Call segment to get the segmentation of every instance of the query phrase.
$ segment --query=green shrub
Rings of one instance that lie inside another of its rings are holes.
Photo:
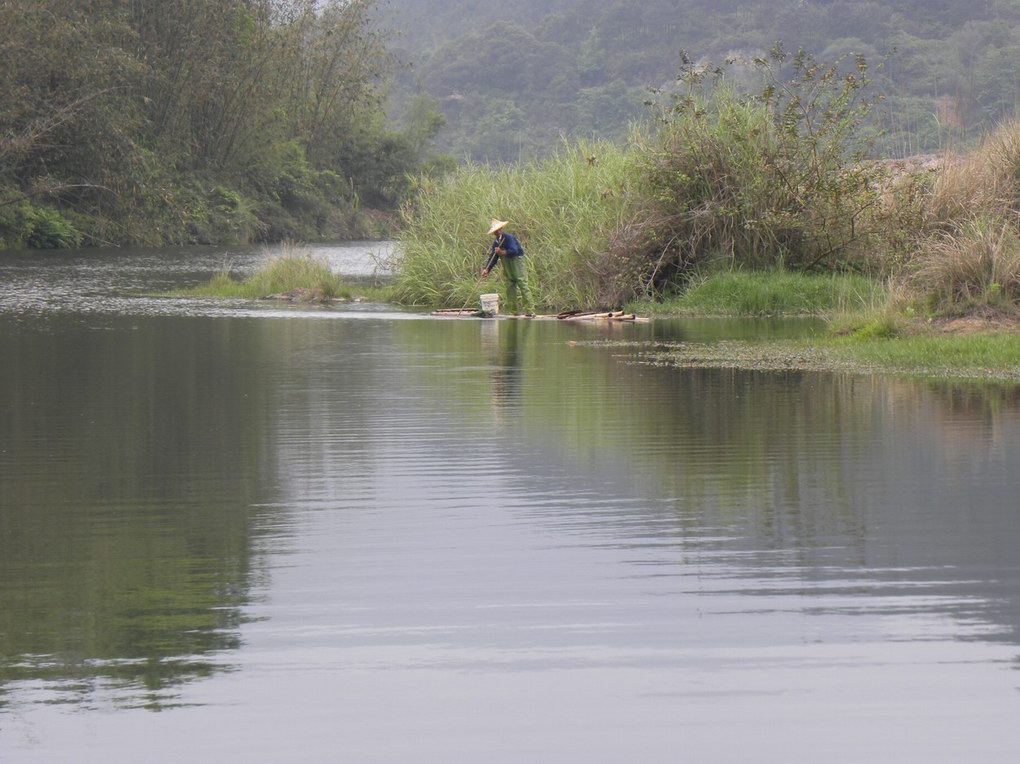
[[[868,266],[873,221],[868,213],[877,201],[872,168],[860,162],[859,126],[871,103],[861,95],[868,82],[866,62],[856,58],[852,74],[843,73],[841,61],[825,68],[801,51],[792,60],[793,78],[781,83],[774,72],[788,64],[788,56],[778,46],[768,59],[754,63],[765,85],[758,96],[739,96],[728,83],[723,69],[697,66],[684,56],[677,78],[680,88],[658,112],[659,126],[640,146],[650,192],[628,235],[621,238],[614,257],[621,291],[648,292],[662,289],[720,257],[739,268],[769,268],[781,263],[795,270],[841,270]]]
[[[220,186],[216,186],[207,194],[208,224],[216,232],[215,241],[224,242],[248,243],[256,239],[265,227],[257,218],[250,200],[237,191]]]
[[[73,248],[80,246],[83,234],[61,213],[52,209],[40,207],[27,202],[14,206],[0,220],[0,227],[7,230],[2,235],[12,246],[39,249]]]

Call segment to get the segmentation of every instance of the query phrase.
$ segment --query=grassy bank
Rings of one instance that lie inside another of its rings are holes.
[[[890,370],[917,373],[923,370],[925,374],[983,377],[994,376],[1020,380],[1020,335],[1011,333],[949,335],[919,334],[869,341],[839,339],[831,340],[826,345],[835,356],[858,364]]]
[[[828,319],[830,333],[810,340],[761,342],[725,342],[709,345],[692,344],[655,350],[645,358],[659,365],[757,370],[806,370],[862,373],[877,372],[919,376],[1020,381],[1020,324],[997,312],[986,312],[986,317],[954,320],[921,315],[903,297],[874,280],[858,276],[804,274],[776,271],[768,272],[724,272],[696,281],[689,290],[665,302],[634,302],[627,309],[656,315],[745,316],[814,315]]]
[[[138,195],[135,206],[125,209],[108,210],[100,207],[70,209],[55,205],[46,206],[27,199],[0,206],[0,249],[52,249],[118,245],[159,247],[199,244],[242,244],[288,240],[319,241],[387,238],[393,234],[393,213],[362,209],[356,197],[333,172],[312,172],[303,167],[303,174],[286,193],[256,188],[247,183],[207,185],[195,179],[161,177],[153,197]],[[0,187],[0,200],[17,197],[18,191]],[[290,176],[278,182],[281,187],[295,178]]]
[[[791,62],[798,79],[789,89],[775,84],[771,67],[762,72],[766,85],[758,97],[738,96],[726,81],[706,82],[704,71],[687,62],[678,74],[679,89],[660,102],[649,125],[633,130],[625,146],[578,143],[545,162],[510,168],[470,168],[441,183],[420,185],[415,205],[406,209],[405,256],[401,293],[408,301],[453,305],[472,284],[463,277],[477,270],[478,251],[487,243],[480,234],[491,217],[507,218],[525,243],[544,304],[557,308],[617,307],[635,299],[658,299],[687,289],[697,273],[775,268],[783,263],[789,270],[878,272],[872,261],[877,191],[851,145],[861,102],[857,95],[865,80],[863,65],[858,78],[843,78],[805,58]],[[786,56],[776,53],[775,68],[786,66]]]

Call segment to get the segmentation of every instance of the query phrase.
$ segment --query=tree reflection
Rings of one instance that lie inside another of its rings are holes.
[[[175,703],[178,685],[229,668],[228,652],[236,650],[254,566],[252,544],[263,510],[252,511],[253,496],[266,495],[275,476],[264,452],[271,445],[264,412],[272,407],[262,375],[239,372],[261,362],[271,346],[243,327],[222,323],[215,327],[140,321],[116,331],[91,331],[69,322],[44,332],[0,333],[0,471],[0,684],[8,694],[37,701],[87,703],[101,691],[112,690],[116,701],[156,708]]]
[[[527,344],[531,325],[530,321],[523,320],[486,321],[482,326],[482,337],[486,344],[490,359],[493,402],[498,409],[507,410],[516,408],[521,404],[524,349]]]
[[[1016,577],[1017,505],[1010,460],[1020,445],[1020,391],[1014,386],[930,382],[879,375],[664,368],[638,363],[642,347],[584,346],[582,328],[535,324],[530,338],[509,334],[483,346],[502,400],[512,400],[530,447],[506,456],[538,493],[572,495],[578,485],[591,486],[598,497],[618,496],[625,510],[613,511],[580,503],[548,509],[556,528],[600,527],[612,543],[641,543],[642,538],[671,539],[677,560],[708,545],[749,565],[748,576],[770,575],[758,555],[779,554],[789,565],[779,573],[818,583],[848,577],[892,594],[924,592],[941,597],[939,608],[965,625],[979,614],[1002,640],[1020,641],[1020,596],[988,576]],[[457,399],[453,409],[471,417],[477,382],[471,375],[422,377],[431,396]],[[455,341],[466,358],[471,354],[471,334],[457,326],[414,337],[414,346],[446,351]],[[518,389],[522,373],[529,381],[526,397]]]

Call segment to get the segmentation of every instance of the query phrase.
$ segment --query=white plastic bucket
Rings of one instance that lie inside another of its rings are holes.
[[[489,293],[480,295],[481,313],[489,315],[495,315],[499,313],[499,295],[495,293]]]

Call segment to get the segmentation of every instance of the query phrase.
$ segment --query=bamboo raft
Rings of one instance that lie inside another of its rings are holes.
[[[565,311],[555,314],[542,314],[529,317],[521,315],[509,315],[485,313],[478,309],[442,309],[431,312],[432,316],[451,318],[465,317],[534,320],[584,321],[635,322],[648,322],[648,318],[621,311],[587,311],[573,310]]]

